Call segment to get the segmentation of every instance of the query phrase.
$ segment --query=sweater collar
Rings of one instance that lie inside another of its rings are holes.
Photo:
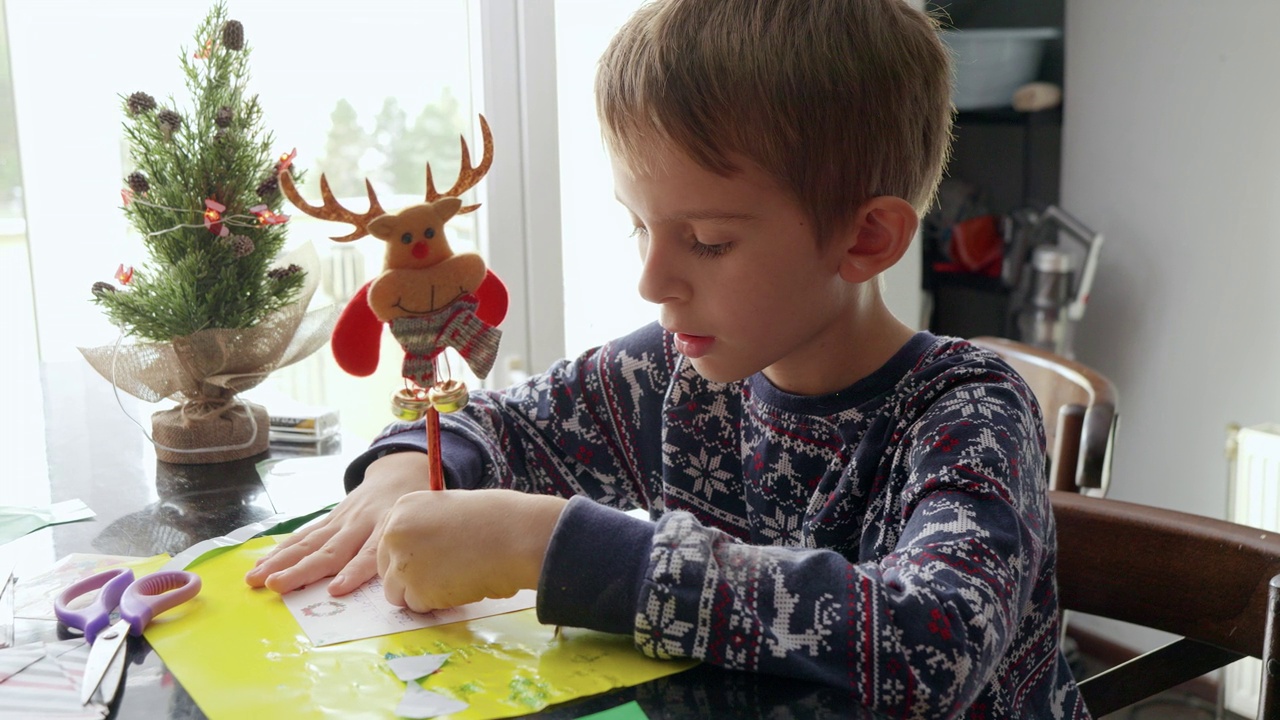
[[[917,366],[922,357],[938,338],[928,331],[920,331],[915,334],[883,365],[869,375],[841,390],[820,396],[807,396],[788,393],[778,388],[762,373],[757,373],[746,379],[750,393],[759,400],[784,411],[815,416],[828,416],[853,408],[887,393]]]

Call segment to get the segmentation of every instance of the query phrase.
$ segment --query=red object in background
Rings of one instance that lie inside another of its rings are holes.
[[[998,215],[983,215],[961,221],[952,226],[948,250],[952,261],[936,263],[933,270],[941,272],[965,272],[978,274],[990,277],[997,277],[1001,276],[1003,253],[1003,242],[998,225]]]

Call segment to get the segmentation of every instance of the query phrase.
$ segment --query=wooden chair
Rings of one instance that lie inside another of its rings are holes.
[[[1062,608],[1122,621],[1179,635],[1181,639],[1080,682],[1084,700],[1095,718],[1104,716],[1249,655],[1264,661],[1258,719],[1280,719],[1280,535],[1225,521],[1067,491],[1050,491],[1058,533],[1058,583]]]
[[[1104,496],[1109,485],[1113,443],[1118,421],[1118,397],[1115,387],[1108,378],[1085,365],[1038,348],[1008,339],[982,336],[971,339],[972,344],[994,351],[1013,367],[1027,382],[1041,405],[1049,449],[1049,476],[1051,489]]]

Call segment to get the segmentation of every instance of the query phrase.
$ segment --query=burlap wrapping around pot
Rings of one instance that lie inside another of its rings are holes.
[[[307,357],[329,339],[339,308],[332,306],[306,311],[318,283],[319,261],[310,243],[281,258],[280,265],[299,264],[306,272],[306,281],[296,301],[250,328],[237,329],[217,328],[204,330],[164,343],[152,342],[79,349],[93,368],[119,389],[150,403],[172,398],[179,406],[153,416],[153,438],[159,458],[168,462],[186,464],[219,462],[246,457],[266,450],[270,422],[266,410],[255,405],[256,437],[246,445],[254,429],[236,394],[257,386],[273,371]]]
[[[162,461],[177,464],[199,464],[218,463],[241,459],[264,452],[268,447],[269,416],[265,407],[252,403],[240,401],[223,404],[210,414],[188,413],[188,409],[199,404],[189,403],[167,410],[155,412],[152,416],[152,437],[156,447],[156,458]]]

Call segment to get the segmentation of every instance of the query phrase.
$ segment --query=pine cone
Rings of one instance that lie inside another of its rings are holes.
[[[244,29],[242,23],[236,20],[228,20],[224,25],[222,31],[222,44],[230,50],[239,51],[243,49],[244,45]]]
[[[143,173],[136,171],[129,174],[125,179],[128,186],[137,194],[142,194],[147,192],[150,188],[149,181]]]
[[[231,235],[223,238],[223,241],[229,244],[235,257],[239,258],[244,257],[254,252],[255,246],[251,238],[244,235]]]
[[[221,106],[216,113],[214,122],[218,127],[225,128],[229,127],[231,125],[233,118],[233,112],[231,106]]]
[[[279,267],[271,269],[268,273],[268,277],[278,281],[283,280],[303,270],[298,264],[291,264],[286,267]]]
[[[158,106],[155,100],[151,95],[140,91],[131,94],[127,99],[127,106],[129,111],[132,115],[136,115],[153,110]]]
[[[93,283],[91,292],[95,296],[99,296],[109,292],[113,293],[118,290],[110,283],[102,281],[98,281]]]
[[[213,139],[215,143],[220,145],[225,142],[229,134],[225,128],[220,128],[213,134]]]
[[[278,192],[279,186],[279,181],[277,176],[273,175],[265,179],[256,189],[256,194],[264,200],[272,198]]]
[[[157,113],[156,117],[158,125],[165,138],[169,139],[173,133],[182,125],[182,117],[176,112],[170,109],[165,109]]]

